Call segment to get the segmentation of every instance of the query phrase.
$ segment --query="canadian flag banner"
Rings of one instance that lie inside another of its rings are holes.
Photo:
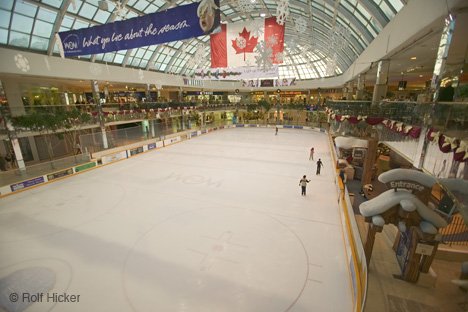
[[[222,24],[220,33],[210,35],[211,55],[211,68],[218,68],[252,66],[256,65],[256,58],[257,54],[255,50],[258,43],[264,41],[267,47],[271,49],[272,53],[272,63],[277,64],[282,63],[282,56],[284,48],[284,34],[285,30],[284,25],[277,24],[276,17],[271,17],[263,20],[249,21],[245,21],[236,23]]]

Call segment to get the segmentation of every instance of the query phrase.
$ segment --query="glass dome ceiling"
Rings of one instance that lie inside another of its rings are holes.
[[[290,14],[286,21],[284,62],[279,67],[280,78],[313,79],[342,74],[350,66],[385,26],[402,8],[408,0],[289,0]],[[53,36],[57,32],[94,26],[165,10],[175,6],[200,1],[179,0],[0,0],[0,46],[23,49],[50,55],[60,55]],[[193,74],[194,70],[189,61],[195,53],[200,43],[205,45],[205,60],[198,68],[210,68],[209,35],[186,40],[102,54],[83,56],[79,59],[92,62],[105,62],[122,66],[189,76]],[[229,23],[244,20],[254,20],[266,16],[275,16],[279,1],[267,0],[220,0],[221,22]],[[340,33],[342,41],[339,48],[332,51],[330,39],[336,32]],[[239,10],[239,2],[250,2],[254,8],[246,14]],[[297,27],[298,19],[307,21],[306,32],[298,32]]]

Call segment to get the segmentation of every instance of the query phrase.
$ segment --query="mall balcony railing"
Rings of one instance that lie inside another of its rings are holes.
[[[17,168],[10,168],[6,171],[0,171],[0,186],[11,184],[20,181],[26,180],[40,176],[48,173],[61,171],[62,170],[67,169],[80,164],[86,163],[90,161],[90,157],[89,153],[77,154],[79,155],[70,156],[54,160],[26,166],[25,168],[21,170]]]
[[[357,116],[380,117],[405,123],[406,125],[421,126],[428,125],[437,130],[442,130],[449,135],[458,136],[460,133],[468,130],[468,102],[447,102],[427,103],[421,103],[406,101],[382,101],[377,105],[372,105],[372,101],[329,101],[326,102],[326,106],[337,114],[344,115]]]

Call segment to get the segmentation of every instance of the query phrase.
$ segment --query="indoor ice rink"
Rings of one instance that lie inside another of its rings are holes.
[[[273,128],[233,128],[221,130],[149,152],[52,183],[3,198],[0,203],[0,301],[10,311],[263,311],[349,311],[353,309],[352,294],[336,192],[334,167],[332,163],[327,135],[313,130],[280,129],[276,136]],[[73,295],[76,302],[48,303],[46,299],[22,298],[16,304],[6,297],[12,293],[52,293]],[[299,181],[304,174],[310,179],[305,197],[300,194]],[[318,157],[325,163],[320,176],[314,174]],[[309,160],[309,151],[312,145],[315,149],[314,161]]]

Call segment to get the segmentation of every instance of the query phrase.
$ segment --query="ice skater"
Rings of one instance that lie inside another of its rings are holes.
[[[278,127],[276,127],[275,131],[275,135],[278,135]]]
[[[306,191],[307,183],[308,183],[311,181],[306,179],[306,175],[304,175],[302,179],[299,182],[299,184],[301,187],[302,192],[301,193],[302,196],[306,196]]]
[[[316,164],[317,164],[317,166],[316,175],[320,175],[321,168],[323,165],[323,164],[320,158],[319,159]]]
[[[310,150],[310,155],[309,160],[312,160],[313,162],[314,158],[313,155],[314,157],[314,148],[313,146]]]

